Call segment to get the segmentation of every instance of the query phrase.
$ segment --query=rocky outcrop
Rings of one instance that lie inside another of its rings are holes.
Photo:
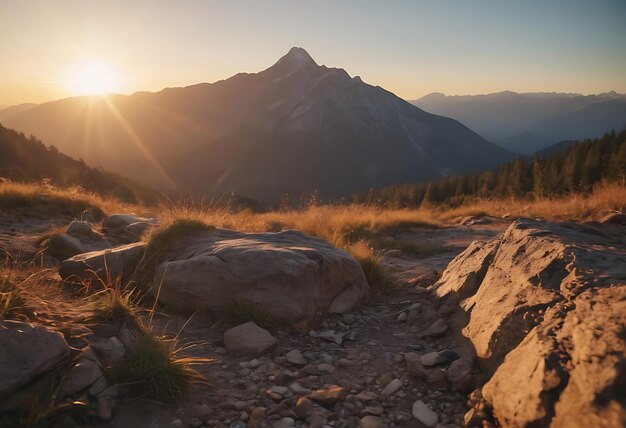
[[[626,353],[624,334],[626,323],[626,228],[618,225],[555,224],[521,219],[512,224],[503,236],[487,243],[474,243],[451,263],[434,288],[438,297],[452,296],[469,315],[469,320],[463,331],[475,346],[477,354],[493,374],[483,388],[483,396],[493,407],[494,415],[502,425],[514,427],[545,426],[561,427],[622,426],[626,417],[625,405]]]
[[[47,330],[43,327],[23,322],[13,321],[0,321],[0,398],[7,396],[19,388],[25,385],[37,377],[70,362],[70,348],[60,333]]]
[[[62,260],[78,254],[105,249],[113,246],[103,235],[94,229],[91,223],[84,221],[73,221],[67,227],[64,232],[57,232],[51,233],[41,239],[38,246],[46,249],[49,255]]]
[[[119,279],[126,280],[131,277],[145,252],[146,244],[139,242],[108,249],[81,254],[72,257],[60,263],[59,272],[60,276],[65,280],[92,280],[99,278],[106,282]]]
[[[145,218],[137,216],[133,214],[114,214],[103,220],[102,228],[105,235],[112,241],[121,244],[127,244],[137,242],[141,240],[144,233],[157,224],[157,220],[153,218]]]
[[[350,309],[367,294],[368,286],[361,266],[351,255],[334,247],[324,240],[293,230],[276,233],[246,233],[223,229],[200,231],[192,236],[186,236],[171,244],[164,261],[158,267],[155,275],[153,293],[161,303],[180,310],[206,311],[221,315],[233,302],[243,301],[249,306],[261,308],[273,318],[291,322],[308,321],[327,313],[342,313]]]

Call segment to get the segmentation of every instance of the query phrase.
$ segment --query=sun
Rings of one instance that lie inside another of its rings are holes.
[[[72,67],[64,80],[64,84],[69,91],[74,95],[103,95],[115,92],[119,92],[123,89],[125,82],[124,75],[112,65],[106,62],[99,60],[87,60],[76,63]]]

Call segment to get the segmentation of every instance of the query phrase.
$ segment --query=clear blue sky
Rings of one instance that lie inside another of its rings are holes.
[[[319,64],[344,68],[352,75],[360,75],[366,82],[382,86],[410,100],[434,91],[456,94],[486,93],[504,90],[596,93],[611,90],[626,92],[626,0],[602,1],[561,0],[487,1],[328,1],[250,1],[46,0],[1,0],[0,5],[0,106],[32,101],[39,102],[75,94],[79,85],[67,84],[86,61],[102,63],[118,77],[113,86],[121,93],[220,80],[241,71],[254,72],[268,67],[293,46],[303,46]]]

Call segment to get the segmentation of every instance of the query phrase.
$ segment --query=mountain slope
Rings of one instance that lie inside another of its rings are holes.
[[[562,140],[571,140],[597,137],[612,129],[622,129],[626,124],[626,95],[617,94],[613,92],[596,95],[585,96],[578,94],[539,93],[520,94],[508,91],[493,94],[469,96],[447,96],[435,92],[411,103],[427,111],[455,118],[478,132],[486,138],[510,150],[525,154],[529,154]]]
[[[367,85],[359,77],[351,78],[344,70],[319,66],[302,48],[294,48],[268,70],[252,74],[242,73],[212,84],[205,83],[182,88],[170,88],[157,93],[138,93],[128,96],[116,95],[105,98],[80,97],[46,103],[11,118],[6,123],[16,128],[44,138],[70,154],[128,175],[147,184],[216,195],[232,191],[266,201],[275,201],[286,192],[296,196],[318,189],[327,196],[345,195],[368,187],[443,176],[492,166],[510,158],[510,154],[486,141],[468,128],[453,120],[427,113],[379,87]]]
[[[88,191],[104,195],[111,195],[128,202],[134,202],[151,200],[156,196],[154,193],[127,179],[105,171],[88,167],[84,162],[73,159],[61,153],[54,147],[47,147],[40,141],[34,138],[28,138],[24,135],[13,130],[0,126],[0,177],[18,182],[28,182],[45,180],[50,180],[52,184],[63,187],[72,186],[80,186]]]

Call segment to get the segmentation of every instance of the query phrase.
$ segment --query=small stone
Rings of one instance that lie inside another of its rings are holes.
[[[324,389],[320,389],[313,392],[307,397],[316,402],[325,406],[329,406],[337,403],[344,400],[348,392],[343,387],[336,385],[332,385],[329,387]]]
[[[322,373],[331,374],[335,371],[335,367],[333,365],[326,363],[321,363],[323,364],[319,364],[317,367],[318,372]]]
[[[359,427],[362,428],[383,428],[384,426],[383,422],[381,418],[377,416],[368,416],[362,417],[359,423]]]
[[[299,383],[298,382],[294,382],[289,385],[289,388],[294,394],[299,395],[306,395],[311,394],[312,390],[303,386]]]
[[[231,352],[261,354],[277,344],[279,341],[266,330],[258,326],[251,321],[237,326],[228,330],[224,334],[224,342],[227,350]]]
[[[103,377],[103,373],[98,363],[90,359],[86,359],[82,358],[76,365],[71,368],[63,385],[63,390],[65,394],[72,395],[86,389],[96,382],[99,378]]]
[[[375,401],[370,401],[366,403],[366,407],[361,411],[361,415],[371,415],[378,416],[382,414],[384,410],[381,404]]]
[[[259,367],[260,367],[261,363],[257,358],[251,360],[247,363],[247,367],[251,369],[255,369]]]
[[[273,428],[291,428],[295,427],[295,420],[289,417],[284,417],[273,424]]]
[[[366,401],[377,400],[378,397],[376,393],[367,391],[363,391],[361,392],[355,396],[355,398],[361,401]]]
[[[305,397],[300,397],[296,402],[294,410],[298,418],[305,419],[310,416],[313,411],[313,402],[309,398]]]
[[[420,359],[423,365],[431,367],[432,366],[444,364],[448,364],[458,358],[458,354],[454,351],[450,350],[443,350],[441,351],[428,353],[421,356]]]
[[[417,353],[412,352],[404,354],[405,368],[407,372],[410,376],[414,376],[420,379],[425,379],[427,375],[425,371],[420,357]]]
[[[223,355],[227,353],[227,350],[224,348],[220,346],[219,346],[215,348],[214,352],[220,355]]]
[[[294,349],[285,354],[285,360],[290,363],[295,365],[302,366],[306,365],[307,364],[307,360],[306,359],[299,350]]]
[[[448,326],[446,322],[443,318],[440,318],[432,324],[426,331],[422,336],[429,337],[435,337],[443,335],[448,329]]]
[[[324,427],[326,420],[320,413],[316,412],[314,412],[308,417],[306,421],[307,421],[309,428],[320,428]]]
[[[403,312],[399,314],[396,320],[396,321],[401,322],[406,322],[408,316],[407,312]]]
[[[421,400],[414,401],[412,408],[412,413],[415,418],[416,419],[423,424],[428,427],[436,427],[438,420],[438,414],[433,411]]]
[[[397,378],[391,381],[391,382],[387,384],[381,393],[383,395],[391,395],[395,393],[402,388],[403,385],[401,380]]]

